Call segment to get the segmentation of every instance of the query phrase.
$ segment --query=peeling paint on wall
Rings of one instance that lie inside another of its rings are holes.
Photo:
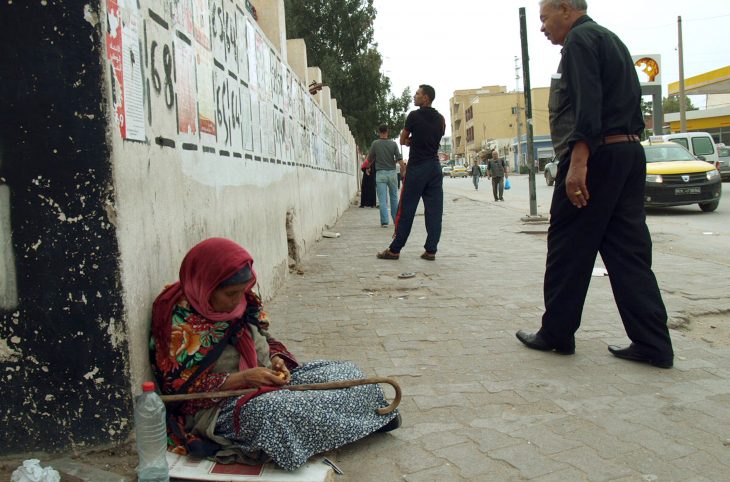
[[[23,353],[17,352],[10,347],[5,339],[0,339],[0,362],[6,363],[10,363],[18,361],[21,357]]]
[[[120,283],[119,253],[113,224],[104,205],[114,203],[107,126],[108,109],[104,91],[104,66],[98,2],[42,2],[3,2],[0,14],[0,45],[6,47],[0,61],[3,80],[0,84],[0,101],[14,99],[0,107],[0,145],[4,162],[0,165],[0,362],[0,391],[4,397],[0,414],[0,451],[3,455],[33,451],[53,452],[88,446],[107,445],[125,440],[131,431],[127,421],[132,410]],[[113,336],[97,320],[114,320]]]
[[[10,191],[8,186],[3,184],[0,179],[0,309],[11,310],[16,309],[18,302],[17,289],[16,270],[12,240],[11,216],[10,215]]]

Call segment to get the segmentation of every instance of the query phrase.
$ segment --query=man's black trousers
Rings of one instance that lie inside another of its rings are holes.
[[[598,147],[588,162],[587,186],[591,197],[587,206],[579,209],[572,205],[565,192],[565,181],[570,162],[569,158],[560,162],[552,200],[544,290],[545,311],[540,333],[552,342],[571,341],[580,324],[583,307],[597,253],[600,253],[608,273],[615,300],[628,337],[643,352],[658,359],[672,358],[673,352],[667,325],[667,315],[652,268],[652,243],[645,219],[644,202],[646,163],[643,147],[637,143],[618,143]]]
[[[442,229],[443,201],[443,176],[439,162],[436,160],[408,166],[402,185],[401,196],[395,223],[395,233],[394,238],[389,248],[391,252],[399,253],[406,243],[409,236],[420,199],[423,198],[425,223],[427,234],[424,250],[430,253],[436,253]]]

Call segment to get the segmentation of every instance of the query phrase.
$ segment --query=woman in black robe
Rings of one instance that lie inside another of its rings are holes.
[[[376,207],[376,194],[375,171],[375,165],[368,166],[370,160],[366,159],[363,163],[361,167],[363,174],[361,185],[361,197],[360,208],[367,207]]]

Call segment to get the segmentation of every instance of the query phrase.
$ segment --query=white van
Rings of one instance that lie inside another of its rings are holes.
[[[667,134],[660,136],[664,141],[669,141],[677,143],[684,147],[697,157],[703,158],[707,162],[717,167],[719,160],[718,152],[713,139],[709,133],[703,132],[688,132],[682,133]]]

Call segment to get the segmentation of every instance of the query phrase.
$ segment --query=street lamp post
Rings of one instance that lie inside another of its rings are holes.
[[[527,156],[529,172],[530,214],[521,219],[526,222],[546,222],[545,218],[537,213],[534,154],[533,139],[532,104],[531,100],[529,66],[529,56],[527,38],[525,7],[521,7],[519,10],[522,53],[523,73],[527,136]]]

